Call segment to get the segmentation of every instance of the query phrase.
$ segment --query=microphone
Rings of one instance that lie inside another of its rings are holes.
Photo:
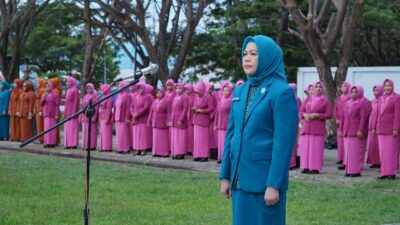
[[[158,72],[159,66],[157,64],[153,64],[151,62],[149,66],[142,69],[138,71],[133,75],[122,78],[118,78],[115,82],[118,82],[124,80],[132,79],[137,79],[141,77],[141,76],[148,75],[153,75]]]

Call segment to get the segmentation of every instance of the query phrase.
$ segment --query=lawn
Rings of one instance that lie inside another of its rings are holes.
[[[131,224],[168,225],[195,225],[208,224],[219,225],[230,224],[231,219],[230,202],[220,196],[217,175],[212,173],[200,173],[94,161],[92,161],[90,206],[91,212],[91,225],[120,225]],[[62,158],[0,151],[0,225],[39,225],[44,224],[65,225],[83,224],[82,213],[84,205],[84,160]],[[400,222],[400,181],[375,181],[343,187],[323,184],[311,184],[293,180],[288,193],[287,225],[331,225],[335,224],[346,225],[373,225]]]

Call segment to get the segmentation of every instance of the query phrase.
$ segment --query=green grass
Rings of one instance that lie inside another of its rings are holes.
[[[118,225],[130,224],[191,225],[212,224],[219,225],[230,224],[231,220],[230,202],[219,194],[219,184],[216,173],[199,173],[92,161],[90,208],[91,212],[91,224]],[[60,225],[83,224],[82,213],[84,205],[84,164],[83,160],[61,158],[0,151],[0,224],[9,225],[49,224]],[[331,225],[335,224],[346,225],[373,225],[400,222],[400,181],[373,182],[346,187],[320,184],[310,184],[291,180],[287,210],[287,225]]]

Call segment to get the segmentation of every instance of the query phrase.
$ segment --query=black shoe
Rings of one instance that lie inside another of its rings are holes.
[[[345,169],[345,165],[341,165],[337,167],[339,171],[340,170],[344,170]]]
[[[355,174],[350,174],[350,177],[360,177],[362,175],[359,173]]]
[[[344,161],[340,160],[339,161],[338,160],[336,164],[341,165],[339,164],[343,164],[343,162]]]
[[[319,171],[317,170],[311,170],[310,169],[309,174],[319,174]]]
[[[345,172],[344,177],[349,177],[351,175],[347,173],[346,174]]]
[[[199,158],[193,158],[193,161],[199,161],[201,159]]]
[[[176,160],[180,160],[184,159],[184,155],[179,155],[175,157]]]
[[[394,175],[391,175],[387,176],[387,179],[390,180],[395,180],[396,178],[396,176]]]
[[[378,164],[373,164],[368,168],[380,168],[380,165]]]
[[[217,162],[218,164],[222,164],[220,163],[223,161],[219,160]]]
[[[384,180],[388,178],[388,176],[382,176],[377,178],[379,180]]]
[[[307,169],[305,169],[301,171],[301,173],[306,174],[310,173],[309,172],[309,170]]]
[[[200,160],[198,161],[203,162],[207,162],[208,160],[208,158],[200,158]]]

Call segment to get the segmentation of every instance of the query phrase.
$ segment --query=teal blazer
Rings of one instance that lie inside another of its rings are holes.
[[[234,90],[233,94],[227,131],[224,147],[224,151],[220,171],[220,179],[231,180],[231,188],[235,187],[235,182],[237,182],[241,190],[248,192],[261,193],[265,192],[266,187],[273,187],[283,191],[288,190],[289,164],[296,137],[296,131],[298,124],[298,112],[296,100],[294,92],[288,85],[286,81],[278,77],[274,77],[265,79],[257,90],[251,103],[247,117],[245,116],[246,104],[250,86],[248,81]]]

